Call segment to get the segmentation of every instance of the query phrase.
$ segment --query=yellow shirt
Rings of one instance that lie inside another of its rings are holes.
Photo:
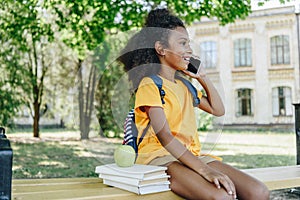
[[[146,106],[154,106],[163,107],[172,135],[185,145],[186,148],[196,156],[199,156],[201,147],[198,135],[195,114],[193,104],[193,98],[187,87],[181,81],[176,79],[176,83],[170,81],[161,77],[163,81],[163,87],[162,87],[166,94],[164,98],[165,104],[162,103],[158,88],[150,77],[146,77],[142,79],[136,94],[135,107],[135,119],[136,125],[139,131],[139,138],[143,131],[150,121],[146,113],[140,110],[139,107]],[[136,163],[143,164],[147,164],[155,158],[170,154],[161,144],[151,126],[139,146],[138,155]],[[198,97],[202,98],[202,93],[198,90]]]

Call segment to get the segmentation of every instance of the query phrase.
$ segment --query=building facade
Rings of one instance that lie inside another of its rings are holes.
[[[207,74],[221,92],[223,97],[226,109],[226,113],[225,117],[222,121],[225,127],[271,127],[292,128],[295,121],[294,114],[294,106],[291,104],[300,102],[300,84],[299,80],[300,56],[299,57],[300,50],[299,5],[253,11],[245,20],[238,20],[234,23],[224,26],[220,26],[218,22],[213,20],[204,20],[194,24],[188,28],[191,36],[194,53],[200,56],[203,65]]]

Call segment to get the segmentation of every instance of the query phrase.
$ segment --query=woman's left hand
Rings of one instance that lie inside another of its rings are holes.
[[[187,70],[182,70],[183,73],[193,78],[198,79],[200,78],[201,79],[205,77],[206,77],[206,73],[203,67],[201,65],[198,69],[198,70],[196,74]]]

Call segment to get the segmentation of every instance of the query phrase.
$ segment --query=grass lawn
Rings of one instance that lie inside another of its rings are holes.
[[[105,164],[113,162],[113,152],[116,146],[121,143],[121,139],[107,139],[98,137],[92,134],[91,140],[79,141],[79,131],[55,130],[41,130],[41,138],[33,138],[31,132],[25,131],[19,131],[12,133],[8,133],[7,135],[11,142],[14,153],[13,166],[13,178],[41,178],[64,177],[96,177],[94,170],[97,165]],[[223,161],[239,168],[247,168],[277,166],[292,165],[296,163],[296,138],[293,132],[282,133],[274,132],[238,132],[234,131],[232,132],[224,131],[221,133],[212,133],[214,132],[201,133],[200,137],[203,147],[203,152],[212,154],[223,157]]]
[[[13,163],[13,178],[44,178],[77,177],[85,177],[96,176],[94,169],[96,165],[99,165],[99,161],[84,147],[83,142],[79,140],[79,132],[60,130],[61,131],[53,130],[47,130],[42,132],[40,138],[33,138],[31,132],[18,132],[6,135],[10,140],[14,152]]]
[[[202,136],[203,150],[218,156],[222,157],[224,162],[228,163],[238,168],[249,168],[268,167],[277,166],[292,165],[296,164],[296,137],[294,132],[263,132],[261,131],[257,132],[249,131],[239,132],[235,132],[223,131],[222,133],[214,134],[209,132]]]

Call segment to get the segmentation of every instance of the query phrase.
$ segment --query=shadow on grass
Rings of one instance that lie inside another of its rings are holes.
[[[57,142],[48,143],[46,142],[40,142],[31,144],[25,143],[12,143],[12,147],[14,152],[13,163],[13,178],[35,178],[78,177],[94,177],[98,176],[94,173],[95,167],[100,164],[95,158],[86,153],[84,149],[77,145],[62,145]]]
[[[262,154],[255,154],[251,155],[247,154],[238,154],[234,155],[222,155],[223,161],[224,162],[240,169],[254,168],[267,167],[281,166],[294,165],[296,164],[296,160],[295,156],[291,155],[282,155]]]

